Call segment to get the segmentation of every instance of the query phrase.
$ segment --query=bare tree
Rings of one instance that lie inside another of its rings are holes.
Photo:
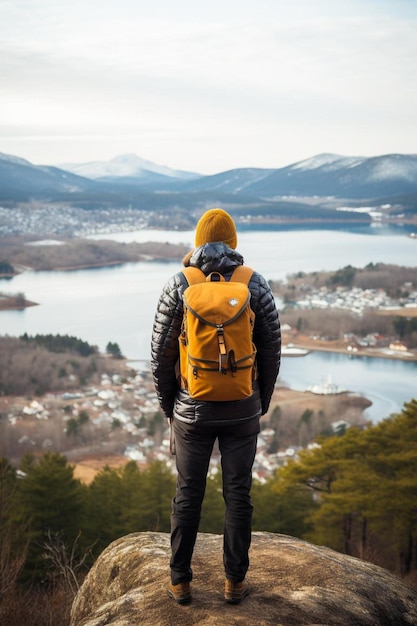
[[[49,563],[51,570],[51,577],[56,582],[60,582],[64,587],[74,598],[79,588],[83,570],[87,569],[86,563],[91,556],[93,545],[88,548],[81,557],[79,554],[78,545],[81,533],[78,534],[72,546],[69,550],[62,538],[59,534],[48,531],[47,535],[47,539],[43,545],[44,549],[43,558]]]

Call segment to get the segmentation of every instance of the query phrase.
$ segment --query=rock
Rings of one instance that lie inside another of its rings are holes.
[[[251,564],[247,579],[251,586],[251,595],[239,605],[227,605],[223,597],[224,575],[222,560],[222,535],[198,534],[193,564],[194,578],[192,585],[193,601],[188,605],[178,605],[167,595],[166,586],[169,576],[170,539],[167,533],[145,532],[127,535],[109,545],[100,556],[86,578],[73,603],[70,626],[164,626],[173,625],[190,626],[196,624],[200,626],[266,625],[387,626],[408,626],[417,624],[417,592],[385,569],[358,559],[284,535],[262,532],[253,533],[251,552]]]

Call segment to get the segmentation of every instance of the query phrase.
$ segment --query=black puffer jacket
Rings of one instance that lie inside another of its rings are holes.
[[[267,413],[280,365],[281,337],[279,319],[272,293],[264,277],[255,271],[248,285],[251,293],[251,307],[255,314],[253,340],[257,350],[258,383],[251,398],[233,402],[204,402],[191,399],[186,392],[180,391],[177,379],[179,351],[178,338],[180,334],[183,312],[182,293],[188,285],[183,272],[178,272],[165,285],[159,300],[153,326],[151,350],[151,365],[156,390],[161,407],[167,418],[175,417],[191,423],[199,419],[206,421],[216,419],[234,421]],[[207,275],[213,271],[218,271],[228,279],[237,265],[244,264],[241,254],[222,243],[209,243],[201,246],[185,257],[183,264],[198,267]]]

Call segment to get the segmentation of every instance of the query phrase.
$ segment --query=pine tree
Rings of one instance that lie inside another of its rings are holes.
[[[404,575],[417,567],[416,556],[417,534],[417,400],[404,404],[403,412],[365,430],[349,428],[343,436],[321,440],[319,447],[313,450],[300,452],[298,460],[290,463],[279,471],[280,479],[290,487],[303,484],[314,488],[319,508],[309,517],[313,527],[308,539],[363,558],[377,558],[377,562]]]
[[[30,526],[28,537],[28,557],[25,570],[36,579],[44,577],[46,573],[46,565],[42,558],[45,543],[49,537],[56,535],[60,537],[65,544],[69,548],[73,545],[82,527],[84,509],[85,505],[85,489],[81,483],[73,477],[73,468],[67,464],[66,458],[57,453],[46,453],[37,462],[31,457],[24,458],[21,465],[24,475],[18,483],[17,497],[18,503],[17,519],[23,522],[27,521]]]
[[[142,512],[142,522],[145,526],[146,530],[150,530],[162,532],[169,532],[170,528],[171,500],[175,492],[175,478],[165,463],[157,461],[154,461],[143,473],[143,484],[142,501],[143,505]]]
[[[124,534],[121,529],[120,522],[122,503],[122,480],[119,470],[105,466],[96,476],[88,488],[87,507],[86,532],[89,542],[94,545],[94,551],[96,555],[112,541]]]

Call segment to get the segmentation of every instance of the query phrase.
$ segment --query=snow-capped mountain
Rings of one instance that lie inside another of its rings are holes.
[[[290,199],[303,202],[302,197],[331,198],[341,199],[346,207],[346,200],[357,202],[384,199],[384,204],[396,198],[410,196],[405,204],[415,206],[413,198],[417,193],[417,155],[393,154],[374,157],[346,156],[325,153],[281,168],[239,168],[208,176],[204,176],[155,164],[132,154],[121,155],[109,161],[64,165],[60,168],[43,165],[38,167],[19,157],[0,153],[0,200],[8,200],[44,198],[63,198],[63,194],[71,194],[73,200],[77,194],[90,193],[88,201],[99,203],[109,203],[124,206],[133,202],[139,203],[139,194],[147,194],[146,204],[151,205],[151,195],[157,206],[184,206],[194,201],[191,194],[199,194],[201,201],[207,204],[224,202],[228,205],[247,205],[253,203],[286,202]]]
[[[299,170],[303,171],[314,170],[321,168],[325,169],[329,171],[343,167],[349,168],[350,167],[359,164],[366,159],[363,157],[348,157],[330,153],[323,153],[296,163],[290,166],[294,170]]]
[[[273,193],[277,195],[305,195],[334,196],[340,198],[358,198],[362,199],[382,197],[388,195],[397,195],[417,192],[417,155],[392,154],[375,157],[350,157],[324,154],[302,161],[275,171],[265,183],[268,187],[267,193]],[[253,193],[260,193],[259,188],[252,188]]]
[[[360,199],[376,198],[417,193],[417,155],[392,154],[375,157],[354,157],[331,154],[321,154],[314,157],[277,169],[237,169],[206,177],[185,184],[182,188],[191,191],[215,190],[269,199],[286,196],[312,196]]]
[[[61,194],[70,194],[74,195],[87,192],[95,192],[97,188],[97,182],[76,175],[56,167],[35,165],[24,159],[11,155],[0,153],[0,199],[21,201],[33,198],[57,197]]]
[[[3,161],[8,162],[12,164],[35,168],[36,166],[32,164],[27,160],[23,158],[16,156],[0,152],[0,161]]]
[[[136,178],[143,179],[150,178],[150,174],[155,174],[161,177],[167,177],[171,179],[188,180],[198,177],[199,174],[178,170],[143,159],[135,154],[131,153],[117,156],[108,161],[95,161],[77,164],[71,163],[61,164],[60,168],[64,169],[78,175],[92,179],[103,179],[108,181],[117,178],[131,179]]]

